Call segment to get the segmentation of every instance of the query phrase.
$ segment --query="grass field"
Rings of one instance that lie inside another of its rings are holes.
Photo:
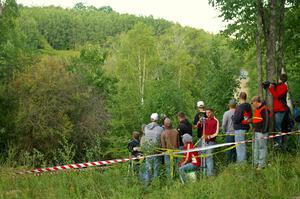
[[[253,169],[250,164],[238,165],[234,164],[227,166],[219,166],[217,176],[208,178],[202,177],[195,182],[191,182],[184,185],[180,183],[179,179],[171,180],[167,180],[163,178],[153,181],[151,185],[146,187],[141,184],[136,177],[127,177],[127,164],[119,164],[105,170],[95,169],[89,169],[71,173],[61,172],[52,175],[45,173],[41,176],[25,175],[17,175],[13,172],[23,170],[26,168],[12,168],[2,167],[0,173],[1,177],[0,182],[0,197],[3,198],[164,198],[237,198],[300,198],[300,153],[291,155],[287,153],[270,154],[269,159],[269,166],[264,170],[259,172]]]

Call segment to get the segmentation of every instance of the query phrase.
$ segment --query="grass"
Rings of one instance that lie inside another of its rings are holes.
[[[270,164],[265,170],[258,172],[253,169],[250,164],[246,164],[242,165],[232,164],[228,166],[220,166],[218,175],[210,178],[203,177],[199,179],[195,183],[191,182],[184,185],[177,179],[173,180],[160,179],[154,180],[149,187],[145,187],[140,183],[136,177],[127,177],[127,164],[122,164],[116,165],[109,169],[104,170],[94,169],[90,169],[77,172],[60,172],[53,175],[46,173],[40,176],[26,175],[17,175],[13,172],[25,169],[23,168],[1,168],[0,193],[0,198],[163,198],[185,198],[189,199],[200,198],[292,198],[300,196],[300,154],[292,155],[287,153],[283,154],[270,154],[269,160]]]

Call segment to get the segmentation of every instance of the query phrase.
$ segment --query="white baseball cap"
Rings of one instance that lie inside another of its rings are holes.
[[[159,120],[159,116],[158,113],[152,113],[150,117],[152,119],[150,120],[157,121]]]
[[[197,103],[197,107],[204,107],[204,102],[202,101],[198,101]]]

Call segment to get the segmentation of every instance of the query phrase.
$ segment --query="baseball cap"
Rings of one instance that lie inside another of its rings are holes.
[[[204,107],[204,102],[202,101],[198,101],[197,103],[197,107]]]
[[[157,121],[159,120],[159,116],[158,113],[152,113],[150,117],[152,119],[150,120]]]

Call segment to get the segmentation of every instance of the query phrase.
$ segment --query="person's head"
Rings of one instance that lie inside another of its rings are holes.
[[[243,102],[247,100],[247,94],[245,92],[241,92],[239,95],[239,98],[240,102]]]
[[[279,78],[279,83],[285,83],[288,79],[287,74],[281,74]]]
[[[206,114],[208,118],[210,118],[214,117],[214,110],[212,108],[208,108],[206,111]]]
[[[203,101],[198,101],[197,104],[198,111],[200,112],[205,110],[205,106]]]
[[[164,122],[167,117],[165,114],[164,114],[161,119],[161,124],[164,125]]]
[[[140,133],[136,131],[133,131],[132,136],[133,139],[137,139],[138,140],[140,136]]]
[[[228,104],[228,107],[231,109],[235,109],[237,104],[235,99],[231,99]]]
[[[150,117],[151,122],[157,122],[159,120],[159,116],[158,113],[152,113]]]
[[[189,134],[184,134],[182,137],[182,142],[185,144],[193,141],[191,140],[193,139],[191,135]]]
[[[182,112],[178,112],[177,115],[178,120],[181,121],[185,119],[186,119],[186,117],[184,113]]]
[[[262,100],[260,96],[254,96],[251,101],[252,106],[257,109],[258,108],[262,105]]]
[[[168,129],[171,128],[172,128],[172,123],[170,119],[166,117],[163,124],[164,124],[164,127]]]

